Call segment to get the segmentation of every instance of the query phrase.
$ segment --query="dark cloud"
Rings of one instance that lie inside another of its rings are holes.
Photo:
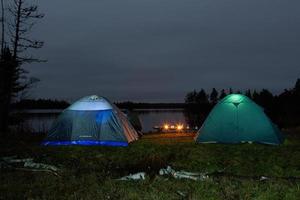
[[[47,63],[38,64],[28,67],[32,75],[42,80],[34,90],[33,96],[38,97],[64,98],[71,100],[94,93],[103,95],[115,100],[160,101],[182,101],[186,92],[195,89],[203,88],[207,89],[229,87],[237,89],[256,88],[254,89],[267,88],[276,92],[293,85],[296,78],[300,77],[299,63],[300,43],[300,16],[298,12],[300,1],[264,0],[206,0],[202,1],[162,0],[131,0],[127,1],[115,0],[89,1],[71,0],[53,0],[49,1],[40,1],[40,8],[47,16],[36,26],[34,36],[45,40],[45,48],[33,53],[39,56],[48,59]]]

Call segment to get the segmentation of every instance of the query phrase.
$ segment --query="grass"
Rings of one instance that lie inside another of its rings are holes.
[[[16,155],[22,158],[33,157],[36,161],[58,166],[61,170],[61,177],[42,172],[29,172],[0,169],[0,199],[131,199],[257,199],[300,199],[300,180],[286,179],[281,177],[300,177],[300,130],[289,130],[285,144],[278,146],[271,146],[256,144],[225,145],[221,144],[195,144],[191,137],[180,136],[175,138],[167,137],[147,136],[126,148],[122,147],[44,147],[39,145],[39,139],[21,139],[16,143],[8,139],[0,143],[0,157]],[[211,176],[206,181],[178,180],[168,177],[157,176],[158,169],[168,165],[177,170],[183,170],[195,172],[205,172],[212,173],[223,170],[224,174]],[[115,178],[142,171],[147,172],[147,178],[143,181],[119,181]],[[258,181],[259,176],[274,177],[265,181]],[[184,197],[179,194],[183,193]]]

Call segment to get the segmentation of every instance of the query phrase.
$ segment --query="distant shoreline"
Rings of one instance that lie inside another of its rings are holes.
[[[60,101],[48,99],[40,99],[36,100],[26,99],[28,100],[23,100],[14,104],[13,106],[15,111],[16,110],[62,110],[66,108],[71,105],[69,102],[64,101]],[[133,102],[115,102],[115,105],[121,109],[132,109],[136,110],[143,109],[141,110],[150,109],[184,109],[188,106],[187,105],[186,103],[153,103],[137,102],[139,103]]]
[[[28,109],[16,110],[15,113],[20,113],[24,115],[57,115],[61,113],[64,109],[54,109],[51,108],[47,109]],[[167,112],[165,111],[172,112],[180,112],[184,111],[184,108],[140,108],[138,109],[134,109],[134,111],[139,113],[148,112]],[[122,108],[121,110],[127,110],[126,108]]]

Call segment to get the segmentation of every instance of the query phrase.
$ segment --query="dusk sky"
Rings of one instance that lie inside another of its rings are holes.
[[[45,44],[42,49],[34,51],[32,54],[49,61],[28,66],[31,75],[41,80],[33,90],[31,96],[37,98],[54,98],[72,101],[84,96],[95,94],[103,95],[114,101],[123,101],[127,100],[149,102],[182,102],[186,93],[190,90],[203,88],[210,91],[213,86],[218,89],[231,87],[236,90],[267,88],[276,93],[293,86],[297,78],[300,78],[300,17],[299,12],[300,0],[142,0],[46,0],[38,2],[41,12],[45,13],[45,17],[33,29],[32,38],[44,40]]]

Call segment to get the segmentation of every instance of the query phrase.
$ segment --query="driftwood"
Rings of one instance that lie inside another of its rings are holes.
[[[5,168],[12,169],[20,171],[39,172],[44,172],[52,174],[56,176],[60,176],[58,172],[59,170],[58,168],[52,165],[50,165],[42,163],[35,163],[33,160],[33,158],[17,159],[17,156],[12,156],[10,157],[4,157],[0,158],[0,168]]]
[[[202,173],[197,173],[189,172],[181,170],[182,171],[176,171],[169,166],[167,166],[167,168],[160,169],[159,174],[159,175],[163,176],[164,175],[170,175],[177,179],[191,179],[197,181],[201,181],[207,179],[208,177],[206,174]],[[146,173],[144,172],[138,172],[140,173],[130,174],[127,176],[122,177],[116,180],[145,180]]]
[[[197,181],[202,181],[209,178],[207,174],[208,173],[199,173],[189,172],[181,170],[180,171],[176,171],[169,166],[166,167],[168,168],[164,168],[160,169],[159,174],[160,175],[170,175],[177,179],[189,179]]]
[[[59,177],[62,176],[56,172],[49,170],[43,170],[37,169],[23,168],[13,168],[14,170],[21,171],[36,172],[45,172]]]
[[[159,170],[159,175],[163,176],[166,175],[171,176],[176,179],[189,179],[197,181],[203,181],[209,178],[216,179],[224,177],[237,179],[254,180],[258,181],[279,180],[284,180],[291,181],[293,182],[300,181],[300,177],[285,177],[265,176],[246,176],[228,173],[225,172],[225,169],[216,171],[211,173],[201,173],[189,172],[181,170],[180,171],[176,171],[169,166],[166,167]],[[129,175],[116,180],[144,180],[146,175],[145,172],[140,172],[138,173]]]
[[[145,177],[146,173],[144,172],[138,172],[140,173],[130,174],[127,176],[122,177],[116,180],[145,180]]]

